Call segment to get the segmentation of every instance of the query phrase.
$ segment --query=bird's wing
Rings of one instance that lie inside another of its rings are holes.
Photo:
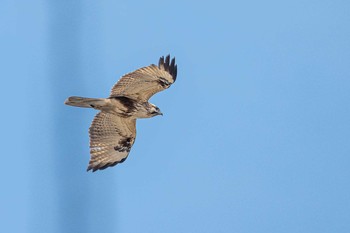
[[[175,57],[170,62],[170,54],[165,59],[162,56],[159,60],[158,66],[153,64],[149,66],[138,69],[133,72],[127,74],[122,77],[112,88],[110,96],[125,96],[137,100],[145,102],[152,96],[156,93],[168,88],[175,82],[177,74],[177,66],[175,63]]]
[[[87,171],[91,170],[95,171],[104,169],[111,166],[124,162],[128,155],[135,140],[136,134],[136,119],[122,118],[113,114],[103,112],[99,112],[94,118],[89,130],[90,140],[90,151],[91,157]]]

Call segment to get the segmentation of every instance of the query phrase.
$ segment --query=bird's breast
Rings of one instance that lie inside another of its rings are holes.
[[[122,117],[131,117],[137,112],[138,106],[139,104],[134,100],[127,97],[121,96],[118,96],[114,97],[110,97],[111,109],[113,112],[113,113],[118,115]]]

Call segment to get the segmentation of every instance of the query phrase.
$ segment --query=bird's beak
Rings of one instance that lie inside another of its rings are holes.
[[[163,116],[163,113],[159,111],[158,114],[159,115]]]

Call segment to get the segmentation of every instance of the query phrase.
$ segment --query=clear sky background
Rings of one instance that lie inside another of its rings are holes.
[[[158,0],[142,1],[22,1],[2,0],[0,10],[1,117],[0,222],[2,232],[56,233],[67,232],[177,233],[182,232],[221,233],[350,233],[350,2],[345,0],[291,1],[256,0],[242,1],[162,1]],[[165,116],[137,121],[137,141],[124,164],[106,170],[93,173],[86,172],[89,155],[88,128],[96,112],[91,109],[70,108],[62,103],[70,95],[94,97],[107,97],[112,86],[120,76],[137,68],[158,62],[158,57],[169,54],[176,56],[178,67],[178,79],[171,88],[153,97],[150,101],[160,107]]]

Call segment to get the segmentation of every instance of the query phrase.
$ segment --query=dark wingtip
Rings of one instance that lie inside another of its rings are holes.
[[[103,170],[109,167],[112,167],[120,163],[123,163],[126,159],[127,157],[119,161],[107,163],[105,164],[99,164],[93,167],[90,163],[87,169],[87,171],[88,173],[91,169],[92,171],[93,172],[94,172],[98,170]]]
[[[173,78],[174,82],[176,81],[177,73],[177,66],[175,61],[175,57],[173,57],[170,61],[170,54],[168,54],[164,60],[164,56],[160,57],[158,67],[159,65],[159,68],[164,70],[168,72]]]
[[[86,171],[89,172],[90,171],[94,172],[99,169],[97,167],[93,167],[92,164],[89,164]]]
[[[160,57],[158,65],[159,68],[164,67],[164,56]]]

